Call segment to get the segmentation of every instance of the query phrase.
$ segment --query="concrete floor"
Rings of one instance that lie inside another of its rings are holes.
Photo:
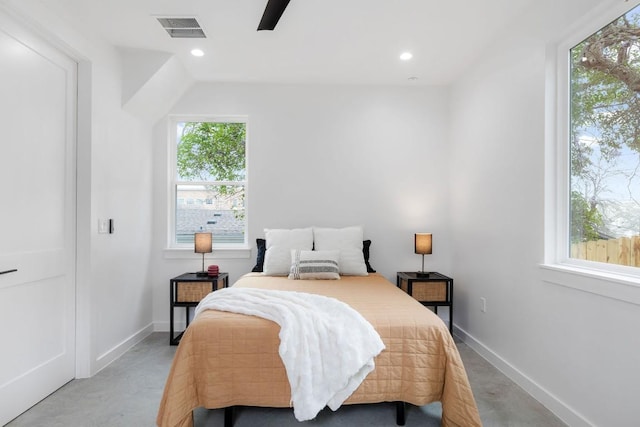
[[[154,426],[158,407],[164,385],[176,347],[168,345],[168,333],[154,333],[109,366],[91,378],[72,381],[8,424],[7,427],[37,426],[58,427],[109,427]],[[566,426],[562,422],[539,403],[463,343],[457,342],[473,390],[484,427],[542,427]],[[248,408],[238,408],[235,413],[235,427],[275,426],[280,427],[306,425],[335,427],[342,426],[395,426],[395,406],[391,402],[372,405],[345,405],[335,413],[326,408],[314,420],[303,423],[298,423],[290,409]],[[440,426],[441,408],[439,402],[421,407],[407,405],[406,426]],[[197,409],[194,413],[195,427],[223,426],[223,410]]]

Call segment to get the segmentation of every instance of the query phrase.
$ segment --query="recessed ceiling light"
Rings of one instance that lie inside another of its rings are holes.
[[[204,56],[204,52],[200,49],[194,49],[190,51],[193,56],[200,57]]]
[[[412,53],[408,52],[404,52],[400,55],[400,59],[404,61],[410,60],[413,56]]]

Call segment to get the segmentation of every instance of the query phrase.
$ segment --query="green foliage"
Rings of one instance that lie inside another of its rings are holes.
[[[599,236],[598,229],[603,226],[604,221],[602,215],[597,209],[595,203],[587,201],[580,193],[573,191],[571,193],[571,242],[574,243],[593,240],[597,240]]]
[[[624,145],[640,153],[640,25],[637,14],[629,14],[618,19],[586,39],[571,50],[571,135],[572,151],[576,153],[572,158],[572,175],[579,176],[591,165],[588,159],[591,150],[579,146],[578,135],[586,129],[597,129],[597,142],[605,159],[610,160],[617,156],[620,148]]]
[[[177,169],[178,175],[182,180],[219,181],[241,181],[245,179],[245,151],[246,127],[244,123],[224,123],[190,122],[185,124],[177,149]]]
[[[606,230],[605,210],[604,205],[611,202],[605,200],[602,193],[606,191],[607,175],[620,173],[615,167],[622,148],[627,148],[640,154],[640,15],[634,9],[603,28],[573,48],[570,54],[571,75],[570,82],[570,116],[571,120],[570,135],[571,153],[570,162],[572,179],[571,208],[571,237],[573,242],[597,239],[599,230]],[[583,191],[577,191],[581,186]]]
[[[224,184],[206,185],[206,190],[210,198],[224,201],[224,205],[232,205],[237,219],[244,218],[244,209],[236,209],[240,205],[244,206],[244,185],[228,185],[223,183],[244,181],[246,176],[245,159],[246,135],[246,123],[189,122],[184,124],[177,148],[177,167],[178,179],[184,181],[218,181]]]

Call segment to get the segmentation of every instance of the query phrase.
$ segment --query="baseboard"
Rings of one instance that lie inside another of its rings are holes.
[[[594,425],[585,418],[554,395],[505,360],[485,345],[464,330],[454,324],[454,335],[475,351],[486,360],[523,389],[568,425],[574,427],[594,427]]]
[[[127,338],[112,348],[97,357],[91,373],[91,376],[95,375],[107,366],[127,352],[132,347],[140,342],[148,336],[154,331],[153,323],[150,323]]]

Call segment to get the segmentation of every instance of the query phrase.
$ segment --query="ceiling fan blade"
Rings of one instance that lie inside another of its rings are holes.
[[[257,29],[258,31],[265,30],[273,30],[278,22],[283,13],[287,6],[290,0],[268,0],[264,13]]]

